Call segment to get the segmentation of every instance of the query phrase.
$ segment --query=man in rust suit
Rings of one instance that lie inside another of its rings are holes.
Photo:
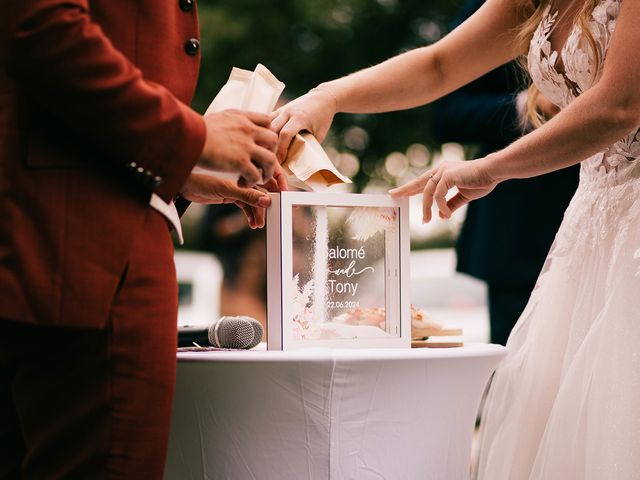
[[[188,107],[196,82],[199,62],[198,28],[194,0],[4,0],[0,9],[0,350],[0,478],[114,478],[153,479],[162,477],[175,378],[177,291],[168,219],[172,219],[172,201],[177,197],[212,203],[239,199],[255,227],[263,221],[260,210],[269,200],[252,185],[278,177],[279,167],[273,151],[277,138],[269,129],[268,116],[230,111],[203,117]],[[190,172],[196,164],[206,169],[240,173],[243,188]]]

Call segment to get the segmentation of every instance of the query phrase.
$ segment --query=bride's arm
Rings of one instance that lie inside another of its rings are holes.
[[[311,131],[322,141],[329,127],[334,114],[338,112],[359,113],[372,113],[410,108],[425,104],[451,92],[491,70],[511,60],[520,54],[514,47],[514,35],[526,12],[519,6],[520,2],[513,0],[488,0],[475,14],[443,39],[430,46],[415,49],[399,55],[379,64],[339,79],[324,83],[309,93],[291,102],[279,110],[272,125],[275,130],[280,132],[279,155],[282,159],[294,134],[302,130]]]
[[[522,12],[515,0],[488,0],[477,12],[441,40],[432,45],[411,50],[371,67],[333,81],[324,83],[319,86],[321,90],[327,90],[337,99],[337,111],[351,113],[372,113],[406,109],[426,104],[451,92],[516,57],[521,53],[514,49],[514,34],[522,20]]]
[[[427,171],[416,179],[392,191],[393,195],[410,195],[423,193],[423,214],[425,222],[430,220],[432,203],[435,199],[442,217],[447,218],[454,211],[470,201],[486,195],[502,180],[537,176],[575,164],[599,152],[640,127],[640,56],[637,49],[640,44],[640,31],[637,27],[637,20],[640,16],[640,0],[624,0],[603,67],[603,73],[598,83],[581,95],[543,126],[518,140],[506,148],[481,159],[464,162],[448,162]],[[459,192],[447,200],[446,193],[455,186]]]
[[[601,151],[640,126],[640,56],[638,48],[640,44],[640,29],[637,24],[640,17],[640,0],[624,0],[603,66],[603,74],[598,83],[581,95],[542,127],[523,137],[505,149],[487,158],[489,173],[497,180],[529,177],[543,174],[575,164]]]

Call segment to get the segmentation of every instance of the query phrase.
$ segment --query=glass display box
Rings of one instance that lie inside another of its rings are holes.
[[[411,348],[410,302],[408,297],[409,263],[408,198],[393,198],[389,195],[304,192],[271,193],[271,204],[267,211],[267,349],[280,350],[310,347],[334,347],[357,348],[388,347]]]

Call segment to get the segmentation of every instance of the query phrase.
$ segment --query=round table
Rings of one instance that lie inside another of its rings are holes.
[[[468,479],[471,442],[479,402],[487,381],[507,349],[497,345],[475,344],[457,348],[437,349],[377,349],[373,350],[313,349],[286,351],[239,351],[191,352],[178,354],[177,383],[165,478],[178,480],[195,479],[236,480],[325,480],[330,479],[445,480]]]

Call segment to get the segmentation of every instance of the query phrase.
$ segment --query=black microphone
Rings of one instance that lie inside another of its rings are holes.
[[[262,339],[263,333],[263,329],[260,323],[256,320],[247,316],[224,316],[208,325],[200,326],[183,326],[178,329],[178,347],[188,347],[196,345],[203,346],[211,346],[219,348],[242,349],[249,349],[254,347],[259,344]]]

